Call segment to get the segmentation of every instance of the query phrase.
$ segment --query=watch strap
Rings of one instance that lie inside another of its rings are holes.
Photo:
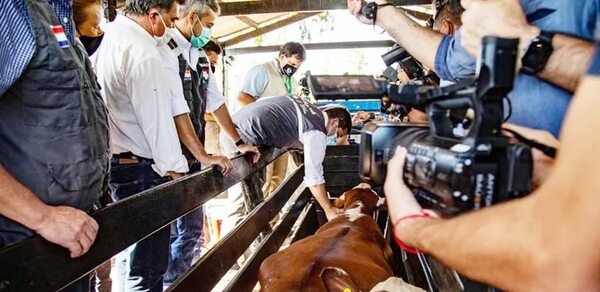
[[[539,35],[531,41],[522,59],[522,63],[521,72],[530,75],[535,75],[543,69],[546,65],[551,55],[553,50],[552,45],[552,40],[555,34],[554,32],[542,31]],[[546,54],[541,56],[537,56],[537,62],[532,63],[533,59],[531,55],[536,54],[542,50],[538,47],[541,45],[544,46],[546,50]]]

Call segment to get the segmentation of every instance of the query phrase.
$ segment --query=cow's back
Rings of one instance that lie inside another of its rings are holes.
[[[393,273],[387,261],[386,250],[387,246],[375,222],[371,217],[365,216],[360,218],[354,222],[350,222],[347,218],[341,216],[324,225],[315,235],[306,238],[295,243],[286,249],[272,255],[265,260],[261,266],[259,279],[261,284],[261,291],[327,291],[320,276],[322,271],[328,267],[335,267],[343,270],[351,276],[356,274],[352,279],[362,291],[368,291],[374,286],[392,276]]]

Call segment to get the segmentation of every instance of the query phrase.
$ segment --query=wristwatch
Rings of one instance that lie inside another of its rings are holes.
[[[542,31],[539,36],[533,39],[527,48],[523,57],[522,58],[522,63],[521,72],[530,75],[535,75],[543,69],[546,65],[553,51],[552,40],[554,36],[554,32],[548,32]]]
[[[236,147],[238,147],[243,144],[244,144],[244,141],[241,139],[239,139],[239,140],[235,142]]]

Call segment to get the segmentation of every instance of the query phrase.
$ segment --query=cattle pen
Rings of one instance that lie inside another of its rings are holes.
[[[96,241],[88,253],[79,258],[71,259],[67,251],[36,236],[0,250],[0,291],[56,291],[79,279],[119,252],[166,226],[179,217],[192,211],[238,182],[242,182],[244,191],[256,198],[248,216],[192,266],[190,270],[169,287],[169,291],[212,291],[215,286],[259,236],[262,240],[223,291],[251,291],[256,287],[259,267],[263,260],[280,249],[285,240],[293,242],[313,234],[325,220],[324,215],[312,198],[309,190],[303,186],[303,164],[299,165],[274,194],[263,201],[259,181],[259,171],[285,152],[279,149],[261,149],[262,156],[258,164],[251,164],[249,157],[239,156],[233,159],[235,173],[224,178],[216,168],[210,168],[176,181],[154,188],[95,212],[92,216],[100,225]],[[388,226],[387,213],[380,211],[377,219],[394,252],[394,272],[409,283],[429,291],[486,291],[490,288],[467,281],[428,257],[409,255],[400,250],[393,242]],[[324,165],[327,187],[333,198],[361,182],[358,173],[359,150],[357,145],[328,147]],[[278,215],[285,205],[288,212],[282,213],[277,224],[271,227],[270,221]]]

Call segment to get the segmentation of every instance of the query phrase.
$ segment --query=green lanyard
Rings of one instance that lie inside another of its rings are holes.
[[[289,95],[290,94],[292,93],[292,78],[290,77],[289,76],[286,80],[286,87]]]

